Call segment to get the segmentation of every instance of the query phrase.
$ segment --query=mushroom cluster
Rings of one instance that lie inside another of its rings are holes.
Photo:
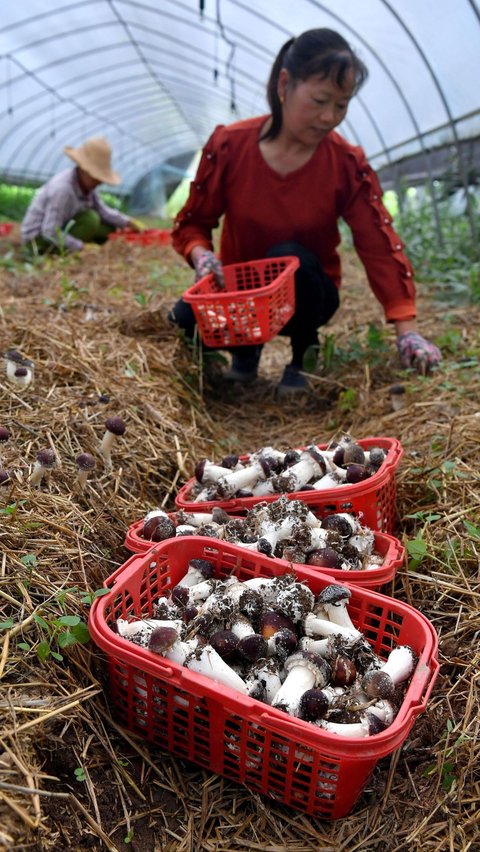
[[[205,559],[190,559],[185,575],[170,592],[156,602],[151,619],[136,620],[118,619],[114,626],[118,635],[189,669],[292,716],[311,723],[328,732],[347,737],[367,737],[380,732],[392,723],[403,701],[406,687],[417,661],[415,652],[407,645],[394,647],[385,661],[376,655],[364,635],[354,625],[347,610],[351,592],[347,587],[335,584],[327,585],[317,596],[291,572],[271,578],[257,577],[241,581],[236,576],[216,580],[214,564]]]
[[[348,571],[376,569],[383,564],[383,557],[375,552],[375,538],[372,530],[362,525],[358,519],[347,513],[331,514],[319,520],[302,501],[282,496],[271,502],[262,501],[250,508],[244,517],[231,517],[220,507],[214,507],[211,513],[195,513],[182,510],[169,514],[160,509],[155,509],[148,513],[143,520],[142,535],[144,539],[156,542],[183,535],[201,535],[223,540],[273,557],[316,567]]]
[[[313,444],[303,449],[289,449],[284,452],[269,446],[241,458],[231,454],[217,464],[203,458],[195,465],[195,477],[189,496],[196,502],[223,501],[235,498],[260,497],[277,493],[290,493],[299,491],[332,489],[344,485],[360,483],[378,472],[386,457],[386,451],[379,446],[366,451],[349,435],[345,433],[338,442],[331,442],[325,450]]]

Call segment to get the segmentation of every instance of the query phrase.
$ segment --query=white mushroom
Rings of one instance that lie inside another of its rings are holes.
[[[297,715],[300,699],[303,693],[314,687],[322,687],[327,684],[330,676],[330,667],[322,657],[306,651],[298,651],[286,659],[284,666],[287,676],[279,691],[278,690],[271,705],[292,715]]]
[[[201,674],[246,695],[249,691],[244,681],[221,657],[210,645],[201,645],[196,638],[182,642],[177,638],[175,629],[171,631],[167,626],[153,630],[149,638],[148,649],[199,674]]]
[[[57,458],[55,452],[51,449],[47,448],[39,451],[37,455],[33,470],[29,481],[31,486],[38,486],[44,477],[48,478],[51,472],[57,464]]]
[[[76,457],[77,471],[78,469],[77,483],[80,490],[83,490],[86,484],[89,473],[95,469],[96,463],[95,459],[90,453],[81,453]]]
[[[125,423],[120,417],[116,416],[108,417],[105,423],[105,432],[99,447],[99,451],[103,458],[107,468],[112,468],[112,463],[111,452],[116,438],[122,436],[125,432]]]
[[[322,729],[330,733],[349,738],[364,738],[378,733],[384,730],[385,726],[378,716],[368,711],[364,715],[360,721],[356,723],[336,723],[321,719],[316,724]]]
[[[367,696],[371,698],[376,698],[389,699],[393,696],[396,685],[408,679],[412,673],[417,659],[415,654],[410,646],[404,645],[393,649],[390,653],[387,660],[380,668],[371,670],[366,673],[362,681],[362,687]]]
[[[328,620],[335,624],[347,629],[352,633],[356,633],[358,638],[363,634],[355,628],[348,612],[347,605],[351,595],[350,590],[346,587],[334,584],[330,584],[324,588],[317,598],[315,613],[320,615],[324,612]]]
[[[166,620],[162,619],[145,619],[133,621],[129,621],[124,619],[117,619],[115,624],[118,635],[135,643],[143,647],[147,647],[149,638],[154,630],[160,628],[167,628],[175,631],[177,637],[180,637],[184,628],[183,622],[179,619]]]
[[[300,460],[274,478],[275,491],[280,491],[289,492],[299,491],[315,477],[319,477],[325,474],[326,470],[325,460],[316,446],[311,445],[300,453]]]

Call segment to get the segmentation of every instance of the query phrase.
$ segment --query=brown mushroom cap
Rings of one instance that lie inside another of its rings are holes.
[[[89,471],[94,469],[96,465],[95,458],[91,454],[87,453],[80,453],[76,458],[76,463],[79,470],[84,471]]]
[[[126,427],[124,421],[118,416],[113,416],[106,419],[105,427],[108,431],[117,436],[120,436],[124,434]]]
[[[5,427],[0,427],[0,441],[1,443],[5,443],[9,440],[10,436],[10,434],[7,428]]]
[[[55,452],[51,448],[46,448],[39,451],[36,458],[37,462],[46,468],[50,469],[54,467],[57,461]]]

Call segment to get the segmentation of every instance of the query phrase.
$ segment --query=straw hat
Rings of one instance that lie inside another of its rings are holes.
[[[111,167],[111,158],[112,150],[110,145],[104,137],[93,137],[86,140],[82,145],[77,148],[69,146],[64,146],[64,153],[93,178],[107,184],[114,185],[120,184],[121,180],[120,176]]]

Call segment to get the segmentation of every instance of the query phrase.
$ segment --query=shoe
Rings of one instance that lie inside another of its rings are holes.
[[[251,354],[241,355],[235,353],[232,356],[232,360],[230,369],[223,373],[223,377],[226,381],[247,384],[256,380],[258,373],[258,366],[260,358],[260,353],[252,355]]]
[[[287,365],[284,370],[283,376],[280,382],[277,386],[277,394],[279,397],[283,397],[304,392],[308,389],[308,384],[306,379],[302,373],[300,368],[293,365]]]

